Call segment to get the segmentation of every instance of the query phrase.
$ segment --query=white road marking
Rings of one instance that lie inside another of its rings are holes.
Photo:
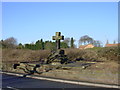
[[[15,90],[19,90],[19,89],[9,86],[7,86],[7,88]]]
[[[36,76],[33,76],[27,75],[27,77],[35,79],[47,80],[59,82],[73,84],[81,85],[92,86],[100,87],[109,88],[120,88],[120,86],[114,85],[108,85],[100,84],[90,83],[80,82],[74,81],[64,80],[58,79],[48,78]],[[0,73],[4,73],[5,74],[19,76],[23,76],[23,74],[19,74],[7,72],[0,72]]]

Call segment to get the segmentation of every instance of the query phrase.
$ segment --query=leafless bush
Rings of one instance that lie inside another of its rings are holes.
[[[65,49],[65,51],[67,55],[69,58],[69,59],[74,60],[77,58],[82,58],[82,55],[86,54],[85,53],[85,51],[83,50],[77,49],[73,48],[75,49],[69,48],[71,49]]]
[[[86,60],[90,61],[88,60],[93,61],[118,61],[118,56],[120,55],[117,47],[107,47],[109,48],[104,48],[90,49],[81,50],[79,49],[65,49],[67,55],[70,59],[75,60],[75,58],[81,58],[85,60]]]

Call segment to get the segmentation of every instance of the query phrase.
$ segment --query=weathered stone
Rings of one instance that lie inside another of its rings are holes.
[[[56,32],[56,36],[53,36],[52,39],[55,40],[56,40],[56,48],[59,49],[60,49],[60,40],[64,40],[64,36],[61,36],[61,32]]]
[[[64,36],[61,36],[61,32],[56,32],[56,36],[53,36],[53,40],[56,40],[56,48],[57,50],[50,52],[52,53],[48,56],[47,60],[43,60],[45,61],[45,63],[43,62],[36,64],[37,63],[22,62],[18,63],[20,64],[14,64],[14,69],[21,69],[26,73],[28,73],[23,76],[30,75],[36,73],[40,74],[44,72],[48,72],[49,70],[53,70],[53,68],[58,69],[61,67],[61,64],[66,64],[68,60],[67,55],[65,55],[65,51],[61,49],[60,48],[60,40],[64,40]],[[50,66],[51,65],[53,66]]]

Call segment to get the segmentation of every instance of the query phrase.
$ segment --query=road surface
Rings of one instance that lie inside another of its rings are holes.
[[[51,81],[47,80],[42,80],[30,78],[26,77],[16,76],[4,74],[2,74],[2,86],[3,90],[5,89],[3,88],[11,88],[12,90],[15,89],[13,90],[17,89],[16,90],[18,89],[19,90],[19,88],[95,88],[91,86],[88,86],[79,85],[64,83]]]

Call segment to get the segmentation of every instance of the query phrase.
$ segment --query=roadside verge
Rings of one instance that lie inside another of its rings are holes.
[[[56,82],[66,83],[80,85],[93,86],[97,87],[110,88],[120,88],[120,86],[114,85],[98,84],[96,83],[91,83],[85,82],[75,81],[65,80],[59,79],[49,78],[43,77],[32,75],[27,75],[28,78],[38,79],[43,80],[55,81]],[[6,72],[0,72],[1,73],[11,75],[19,76],[23,76],[23,74],[16,73]]]

